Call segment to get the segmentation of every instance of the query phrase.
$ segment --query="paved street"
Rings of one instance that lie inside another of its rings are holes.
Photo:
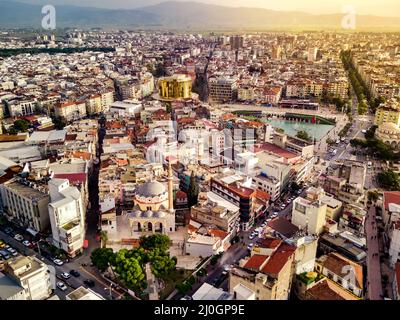
[[[367,241],[367,295],[370,300],[382,300],[383,294],[382,290],[380,257],[379,242],[375,209],[374,205],[371,205],[366,218],[365,225],[365,229]]]

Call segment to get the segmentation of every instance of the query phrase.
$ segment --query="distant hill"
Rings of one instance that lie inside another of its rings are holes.
[[[172,1],[131,10],[114,10],[64,5],[56,6],[57,12],[57,27],[99,27],[144,28],[183,29],[210,30],[227,29],[289,29],[298,28],[310,30],[325,29],[341,29],[341,21],[344,14],[315,15],[301,12],[276,11],[257,8],[237,8],[206,4],[195,2],[177,2]],[[17,2],[0,0],[0,27],[35,27],[40,28],[42,16],[41,11],[42,6]],[[365,30],[400,30],[400,18],[359,15],[357,19],[356,31]]]

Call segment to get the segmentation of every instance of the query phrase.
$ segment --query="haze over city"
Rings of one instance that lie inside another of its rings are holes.
[[[341,13],[343,6],[353,6],[356,10],[358,14],[376,15],[385,16],[400,16],[400,2],[397,0],[384,0],[380,1],[368,0],[335,0],[331,1],[309,0],[283,0],[279,1],[263,0],[200,0],[195,2],[235,7],[245,7],[262,8],[274,10],[291,11],[301,11],[316,14]],[[162,3],[162,0],[116,0],[112,1],[106,0],[54,0],[50,1],[44,0],[18,0],[18,2],[22,2],[36,4],[47,4],[60,5],[58,4],[69,5],[88,6],[108,8],[113,9],[126,8],[130,9]],[[177,0],[175,1],[188,2],[187,0]]]

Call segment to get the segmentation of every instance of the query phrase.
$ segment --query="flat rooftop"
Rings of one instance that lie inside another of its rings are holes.
[[[49,196],[49,195],[33,188],[16,181],[6,184],[7,188],[8,188],[16,192],[23,197],[31,200],[36,201],[50,197]]]

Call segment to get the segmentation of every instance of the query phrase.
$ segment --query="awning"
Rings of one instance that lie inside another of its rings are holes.
[[[83,246],[85,249],[88,248],[89,244],[89,241],[88,240],[84,240],[84,242]]]
[[[38,232],[30,228],[27,228],[26,231],[27,232],[34,236],[35,237],[38,233]]]

